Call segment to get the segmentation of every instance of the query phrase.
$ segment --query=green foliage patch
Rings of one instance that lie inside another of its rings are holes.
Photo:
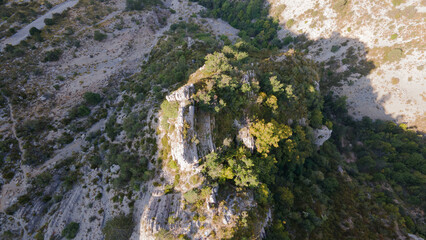
[[[74,239],[76,236],[79,230],[80,226],[80,224],[76,222],[70,222],[70,223],[66,225],[62,232],[62,237],[65,237],[67,239]]]
[[[263,0],[236,1],[224,0],[213,1],[211,0],[194,0],[210,10],[204,15],[216,18],[220,18],[226,21],[235,28],[240,29],[239,36],[244,40],[259,48],[273,48],[280,47],[282,43],[278,38],[277,33],[279,26],[277,21],[268,16],[268,8],[266,8]]]
[[[133,231],[134,224],[133,219],[131,215],[121,215],[114,217],[106,222],[105,227],[101,230],[105,237],[105,240],[128,240],[130,237]]]
[[[91,105],[95,105],[99,103],[102,99],[100,95],[101,94],[90,92],[85,92],[83,96],[86,102],[87,103]]]
[[[126,0],[126,9],[129,10],[143,10],[156,5],[161,5],[162,7],[162,2],[158,0]]]
[[[43,60],[45,62],[51,61],[49,62],[57,61],[59,60],[62,54],[63,53],[61,49],[52,49],[54,50],[47,51]]]
[[[94,33],[94,40],[98,41],[102,41],[106,39],[107,37],[107,35],[103,33],[98,30],[97,29]]]

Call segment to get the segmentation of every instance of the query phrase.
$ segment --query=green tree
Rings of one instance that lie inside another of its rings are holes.
[[[272,91],[275,93],[280,93],[284,92],[284,84],[280,82],[277,78],[277,76],[273,76],[269,78],[270,85],[272,86]]]
[[[269,153],[271,147],[278,147],[278,142],[289,137],[292,135],[292,131],[290,127],[286,125],[277,123],[275,120],[271,120],[271,122],[265,123],[265,120],[260,120],[250,125],[250,134],[257,138],[255,144],[256,148],[259,153],[263,153],[265,154]]]
[[[220,53],[216,52],[212,54],[208,54],[205,59],[206,60],[205,65],[205,71],[210,74],[214,74],[224,72],[230,71],[232,68],[227,57],[226,57],[224,53]]]

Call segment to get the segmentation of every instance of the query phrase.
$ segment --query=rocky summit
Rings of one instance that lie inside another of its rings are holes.
[[[227,239],[245,240],[334,239],[381,239],[420,240],[426,238],[426,153],[425,22],[426,2],[421,0],[213,0],[0,0],[0,239],[45,240],[73,239],[84,240],[204,240]]]

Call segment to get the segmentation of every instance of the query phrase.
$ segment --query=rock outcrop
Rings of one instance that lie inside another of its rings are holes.
[[[166,97],[167,101],[178,102],[178,113],[176,118],[168,119],[169,129],[160,129],[167,137],[170,148],[170,153],[169,157],[178,163],[179,170],[162,169],[160,173],[152,182],[163,182],[163,186],[154,186],[149,182],[147,192],[135,203],[136,213],[141,217],[138,221],[137,231],[132,236],[132,240],[145,240],[156,239],[159,234],[165,234],[169,237],[183,235],[196,239],[218,239],[225,238],[231,232],[237,229],[242,218],[247,217],[248,212],[256,208],[257,204],[251,191],[240,192],[235,191],[224,196],[219,194],[218,187],[208,187],[204,181],[201,173],[201,167],[197,165],[201,158],[215,150],[212,133],[214,126],[214,120],[209,113],[200,110],[196,110],[192,100],[194,85],[185,85]],[[210,194],[203,199],[203,205],[197,207],[193,204],[188,203],[183,196],[187,191],[200,191],[203,187],[210,189]],[[254,141],[248,132],[248,126],[241,126],[241,139],[244,143],[254,147]],[[173,184],[177,173],[180,177],[180,184],[176,185],[173,192],[166,192],[164,186]],[[268,220],[267,219],[256,227],[259,237]],[[196,184],[192,179],[200,179]]]
[[[314,129],[313,133],[315,141],[314,139],[315,146],[316,144],[318,147],[323,145],[325,141],[327,141],[331,136],[332,130],[328,129],[326,126],[322,126],[322,128],[318,129]]]
[[[169,142],[171,149],[172,158],[177,161],[182,171],[194,171],[197,165],[199,157],[198,155],[196,143],[193,137],[196,137],[195,126],[195,118],[194,113],[195,109],[190,100],[192,94],[194,90],[194,85],[185,85],[165,98],[170,102],[176,101],[179,103],[178,116],[176,119],[170,119],[170,124],[174,124],[174,128],[175,130],[168,133],[169,139],[173,140]]]
[[[237,140],[241,141],[246,147],[252,151],[254,150],[255,146],[255,142],[254,137],[250,134],[249,129],[249,123],[246,122],[248,121],[244,121],[243,123],[238,122],[240,121],[235,120],[234,123],[234,125],[238,130],[239,128],[238,133]]]

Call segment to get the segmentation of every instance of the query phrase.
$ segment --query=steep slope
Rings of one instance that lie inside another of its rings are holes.
[[[376,119],[393,120],[416,127],[421,131],[425,131],[426,123],[425,75],[424,66],[426,62],[424,57],[425,47],[425,25],[423,20],[425,15],[425,2],[420,0],[412,1],[353,1],[349,0],[333,1],[324,1],[310,0],[300,4],[294,1],[278,0],[270,0],[270,14],[278,18],[283,28],[279,33],[282,38],[289,38],[304,35],[311,43],[301,48],[308,52],[311,59],[324,63],[328,69],[337,69],[337,73],[327,75],[328,81],[340,82],[340,86],[336,86],[332,89],[341,96],[347,96],[350,114],[358,119],[367,116]]]

